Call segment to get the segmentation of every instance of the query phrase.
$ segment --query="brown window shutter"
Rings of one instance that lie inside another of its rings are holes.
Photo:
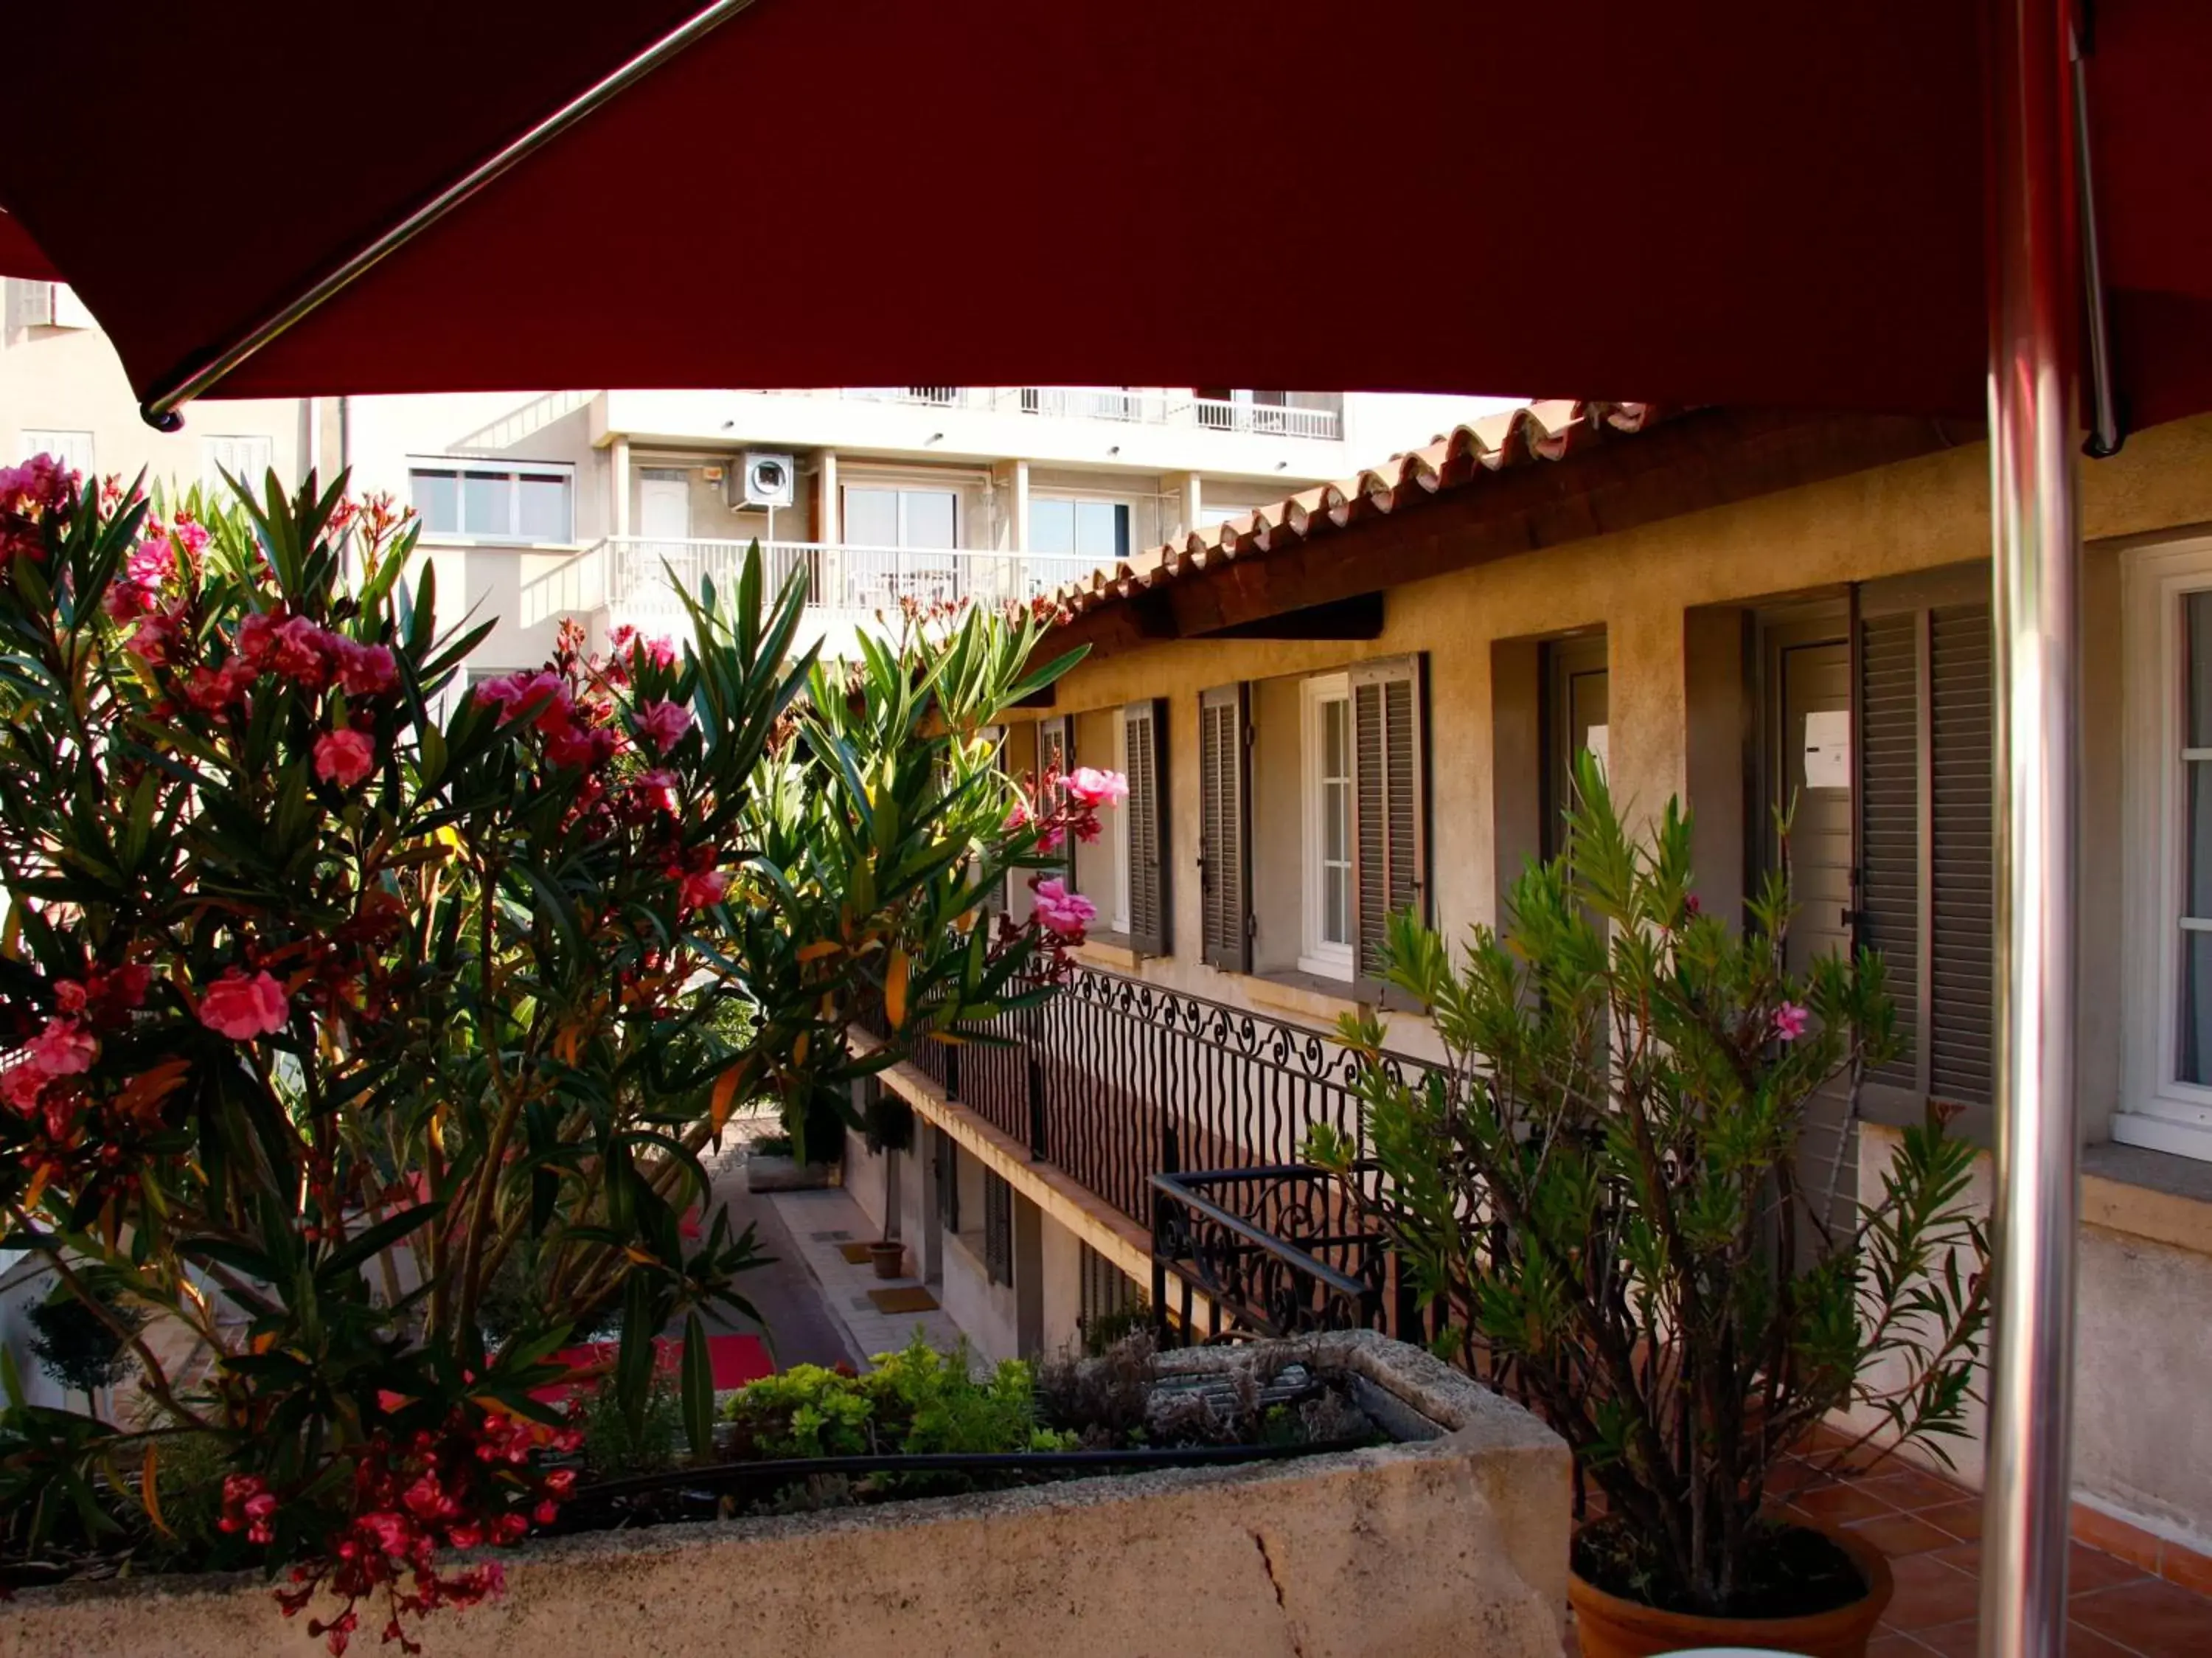
[[[1910,605],[1862,615],[1856,680],[1857,944],[1883,955],[1887,989],[1897,1008],[1900,1051],[1868,1075],[1870,1082],[1954,1103],[1987,1105],[1994,1095],[1993,828],[1994,687],[1990,608],[1985,602]]]
[[[1352,753],[1354,933],[1359,977],[1370,994],[1376,993],[1377,965],[1389,914],[1410,908],[1423,923],[1430,920],[1426,789],[1425,657],[1418,655],[1362,665],[1351,670]]]
[[[1249,918],[1250,912],[1249,687],[1243,683],[1205,691],[1200,695],[1200,786],[1202,960],[1208,964],[1230,972],[1249,972],[1251,955]]]
[[[1073,766],[1071,718],[1064,715],[1048,717],[1038,722],[1036,772],[1038,781],[1055,773],[1063,777]],[[1061,875],[1067,882],[1073,883],[1074,868],[1073,845],[1064,845],[1060,852]]]
[[[1882,955],[1887,988],[1898,1008],[1899,1050],[1890,1061],[1869,1071],[1869,1081],[1924,1094],[1922,984],[1921,846],[1926,658],[1924,611],[1863,618],[1860,632],[1856,728],[1860,748],[1856,795],[1859,876],[1856,943]]]
[[[1130,945],[1139,954],[1164,955],[1170,954],[1169,829],[1167,792],[1168,705],[1164,698],[1130,704],[1122,710],[1127,757],[1128,856]]]
[[[1991,617],[1987,604],[1936,608],[1930,613],[1931,880],[1932,950],[1929,1091],[1945,1100],[1984,1104],[1994,1101],[1994,697]]]

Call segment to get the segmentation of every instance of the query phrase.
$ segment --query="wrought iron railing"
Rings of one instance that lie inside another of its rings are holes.
[[[1326,1033],[1130,977],[1076,966],[1044,1005],[1006,1015],[957,1045],[922,1040],[910,1060],[962,1104],[1140,1224],[1152,1225],[1153,1173],[1268,1168],[1297,1163],[1310,1129],[1326,1124],[1364,1157],[1366,1147],[1356,1057]],[[1394,1053],[1382,1062],[1409,1079],[1425,1069],[1420,1060]],[[879,1009],[862,1021],[883,1033]]]
[[[1387,1237],[1362,1225],[1358,1207],[1332,1179],[1309,1166],[1287,1166],[1152,1175],[1152,1302],[1157,1328],[1163,1337],[1217,1338],[1231,1329],[1273,1337],[1352,1328],[1399,1330],[1418,1313],[1400,1302]]]

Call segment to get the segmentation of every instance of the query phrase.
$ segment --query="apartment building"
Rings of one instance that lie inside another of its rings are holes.
[[[728,579],[757,539],[778,580],[803,576],[812,603],[810,634],[835,653],[898,600],[1030,598],[1283,495],[1428,440],[1510,399],[1236,388],[896,387],[808,392],[587,390],[213,402],[193,406],[180,433],[158,434],[139,420],[120,365],[94,320],[64,284],[8,280],[0,314],[0,441],[10,454],[50,449],[88,472],[149,473],[174,483],[351,467],[358,491],[387,491],[421,513],[425,558],[436,570],[441,615],[495,621],[470,670],[489,675],[543,661],[562,618],[580,619],[597,638],[617,623],[663,632],[684,625],[678,591]]]

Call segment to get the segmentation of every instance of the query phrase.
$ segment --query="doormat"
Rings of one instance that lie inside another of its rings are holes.
[[[866,1243],[846,1242],[839,1246],[840,1252],[848,1264],[859,1265],[868,1265],[871,1260],[870,1247]]]
[[[880,1312],[889,1314],[913,1314],[937,1310],[939,1303],[927,1289],[917,1286],[908,1286],[867,1291],[868,1299]]]

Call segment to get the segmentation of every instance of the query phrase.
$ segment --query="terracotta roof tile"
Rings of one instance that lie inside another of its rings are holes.
[[[1543,461],[1562,461],[1615,438],[1646,430],[1666,417],[1656,405],[1546,400],[1466,425],[1345,481],[1317,485],[1153,549],[1150,554],[1097,572],[1060,590],[1058,596],[1068,620],[1227,562],[1265,557],[1359,521],[1389,514],[1406,504],[1479,484],[1494,473]]]

